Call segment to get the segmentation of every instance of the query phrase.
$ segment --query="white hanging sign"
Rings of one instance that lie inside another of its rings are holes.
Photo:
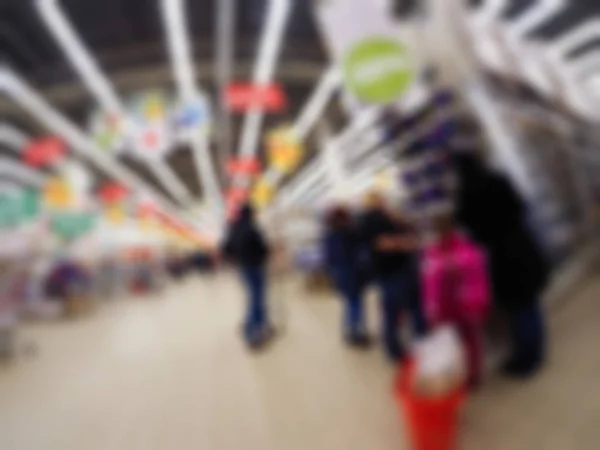
[[[158,90],[154,90],[139,94],[134,97],[129,108],[131,133],[131,151],[139,158],[143,160],[163,160],[174,147],[174,134],[169,111],[169,102],[166,94]]]
[[[323,33],[332,56],[339,64],[342,70],[345,86],[354,97],[363,103],[385,105],[394,103],[410,89],[416,77],[415,63],[410,56],[408,48],[399,38],[397,27],[392,18],[378,3],[371,0],[320,0],[317,7],[317,13]]]
[[[187,142],[198,132],[205,133],[210,133],[211,115],[211,110],[209,101],[206,95],[200,93],[190,100],[181,102],[177,105],[174,111],[173,116],[174,127],[176,131],[176,137],[178,141]]]

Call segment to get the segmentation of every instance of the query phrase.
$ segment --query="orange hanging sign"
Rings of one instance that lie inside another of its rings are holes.
[[[70,185],[66,180],[56,177],[49,180],[44,187],[43,192],[44,203],[47,207],[55,209],[66,208],[73,204],[74,198]]]
[[[285,128],[277,129],[269,133],[267,137],[267,141],[268,155],[271,166],[286,174],[289,173],[297,167],[300,162],[304,152],[302,144],[291,128]]]

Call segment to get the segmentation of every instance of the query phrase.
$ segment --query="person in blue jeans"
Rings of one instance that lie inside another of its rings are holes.
[[[230,229],[224,245],[224,255],[238,266],[241,279],[247,291],[247,301],[246,316],[243,328],[244,338],[251,349],[259,349],[271,339],[273,331],[269,321],[266,300],[267,273],[266,268],[269,253],[269,249],[262,232],[255,221],[253,208],[247,203],[241,209]]]
[[[326,229],[323,241],[323,251],[328,270],[336,288],[344,300],[343,327],[343,335],[348,345],[359,348],[369,347],[370,341],[366,328],[363,297],[366,280],[366,275],[361,256],[361,248],[358,234],[350,213],[345,207],[338,206],[331,209],[326,220]]]
[[[380,290],[382,322],[382,341],[389,358],[397,362],[405,357],[405,350],[400,338],[400,323],[402,316],[410,316],[414,334],[420,337],[426,332],[426,322],[422,313],[418,290],[418,276],[416,260],[417,241],[409,226],[386,209],[384,199],[377,193],[371,193],[367,199],[366,209],[360,220],[360,234],[362,243],[369,257],[372,275]]]

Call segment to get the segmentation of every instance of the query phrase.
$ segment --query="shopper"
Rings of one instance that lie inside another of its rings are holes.
[[[241,277],[247,291],[248,299],[246,317],[243,329],[244,338],[251,349],[259,349],[272,337],[273,331],[269,323],[266,302],[267,277],[266,268],[269,250],[262,232],[255,221],[253,208],[248,204],[241,208],[229,231],[224,247],[224,255],[231,261],[238,265]]]
[[[404,347],[400,339],[399,330],[401,315],[406,312],[411,316],[415,334],[422,335],[425,331],[425,321],[421,312],[417,293],[418,285],[417,273],[415,269],[415,254],[418,245],[417,240],[410,227],[399,217],[395,217],[386,209],[383,197],[378,193],[370,193],[367,198],[365,211],[360,220],[359,231],[362,243],[368,255],[370,266],[374,280],[379,286],[381,298],[382,326],[382,337],[385,349],[389,358],[395,361],[402,360],[405,355]]]
[[[549,272],[549,268],[541,251],[526,224],[525,208],[519,196],[511,184],[505,177],[490,170],[473,155],[462,152],[454,152],[453,159],[459,179],[459,184],[457,220],[473,238],[485,247],[488,255],[495,300],[500,307],[507,311],[510,320],[512,339],[512,355],[503,368],[507,373],[514,376],[528,376],[534,374],[542,365],[545,354],[545,335],[543,314],[540,306],[541,294],[547,283]]]
[[[346,341],[351,347],[366,348],[370,343],[366,328],[363,297],[366,280],[366,274],[361,253],[361,247],[358,234],[351,215],[347,208],[338,205],[329,212],[326,222],[326,230],[323,242],[323,247],[326,264],[332,279],[344,302],[343,334]]]
[[[423,307],[430,325],[434,327],[447,324],[452,325],[461,336],[467,357],[468,367],[468,383],[472,388],[480,384],[483,355],[483,326],[490,304],[491,296],[486,258],[483,248],[473,242],[455,227],[451,214],[442,214],[434,219],[434,237],[424,249],[421,264],[423,291]]]

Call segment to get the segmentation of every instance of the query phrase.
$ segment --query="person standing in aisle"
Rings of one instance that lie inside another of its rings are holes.
[[[323,242],[323,247],[326,263],[332,279],[344,302],[343,336],[348,345],[358,348],[367,348],[370,343],[366,328],[363,295],[366,282],[366,273],[361,252],[359,237],[350,212],[344,207],[338,206],[333,208],[328,214],[326,222],[326,230]]]
[[[526,223],[525,207],[509,180],[487,168],[476,156],[462,152],[455,152],[452,158],[460,181],[457,202],[457,221],[472,237],[487,249],[495,300],[499,306],[508,313],[512,337],[512,355],[504,366],[504,371],[511,376],[526,377],[535,373],[543,365],[546,344],[543,314],[540,304],[542,292],[549,278],[549,267],[539,247]]]
[[[426,330],[426,323],[422,313],[418,293],[418,273],[416,269],[416,252],[418,248],[418,242],[410,227],[401,219],[392,215],[385,207],[384,200],[379,193],[371,193],[367,198],[366,209],[361,218],[359,227],[362,244],[365,246],[374,280],[379,286],[381,298],[382,328],[382,340],[388,356],[391,360],[400,361],[405,357],[404,347],[401,342],[399,330],[401,315],[408,313],[412,318],[414,333],[420,337]]]
[[[423,302],[424,310],[430,326],[435,327],[446,324],[453,326],[461,337],[467,360],[468,385],[475,389],[481,381],[483,362],[484,325],[491,301],[487,260],[483,247],[477,244],[455,226],[452,214],[446,211],[432,217],[433,232],[432,237],[424,248],[421,260],[421,276],[423,288]]]
[[[254,350],[258,350],[272,338],[273,330],[269,322],[266,300],[267,280],[267,262],[269,254],[269,249],[263,234],[255,220],[253,207],[249,204],[245,204],[241,209],[230,229],[223,248],[226,258],[238,265],[241,278],[247,292],[247,303],[246,316],[243,328],[244,337],[249,347]]]

